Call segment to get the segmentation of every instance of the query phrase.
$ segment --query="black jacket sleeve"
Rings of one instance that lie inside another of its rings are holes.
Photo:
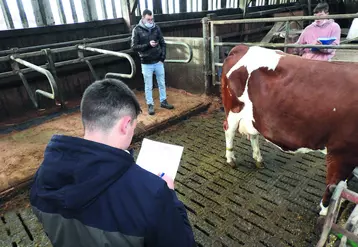
[[[152,240],[149,246],[162,247],[195,247],[196,245],[193,232],[183,203],[179,201],[174,191],[168,188],[166,184],[158,193],[157,202],[157,218],[155,226],[155,236]]]
[[[132,32],[131,42],[131,46],[132,50],[136,52],[143,51],[144,51],[150,47],[150,45],[149,43],[145,44],[140,44],[139,36],[138,34],[137,27],[135,27]]]
[[[157,26],[158,30],[159,40],[159,44],[161,47],[162,52],[161,56],[161,60],[163,63],[166,58],[166,44],[162,33],[160,28],[158,27],[160,26]]]

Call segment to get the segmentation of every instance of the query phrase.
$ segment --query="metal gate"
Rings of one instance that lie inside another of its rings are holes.
[[[75,41],[63,42],[59,48],[49,48],[43,46],[20,48],[14,48],[7,51],[0,52],[0,54],[5,56],[0,57],[0,62],[11,63],[12,71],[0,73],[0,79],[15,75],[19,76],[33,105],[38,109],[40,108],[40,96],[46,97],[55,101],[57,105],[64,107],[63,95],[61,91],[58,87],[58,80],[56,68],[81,63],[86,63],[95,81],[99,79],[91,63],[91,60],[104,58],[110,56],[114,56],[125,59],[129,62],[131,69],[130,74],[107,72],[104,77],[107,78],[112,77],[132,79],[136,73],[136,66],[132,56],[128,54],[132,50],[115,51],[97,48],[97,47],[107,45],[130,42],[130,37],[118,39],[118,35],[91,39],[84,39],[81,41]],[[48,92],[40,89],[36,89],[34,94],[27,81],[25,74],[33,71],[36,71],[46,76],[52,92]],[[186,59],[166,59],[165,63],[190,63],[193,54],[191,45],[184,42],[170,41],[165,41],[169,45],[176,45],[183,46],[188,50]],[[77,59],[68,60],[56,62],[54,60],[53,54],[74,52],[72,51],[77,51],[78,57]],[[48,63],[44,65],[36,65],[23,59],[44,55]],[[96,53],[100,53],[100,55],[88,56],[83,55],[85,51]],[[23,69],[19,67],[19,63],[27,68]],[[96,41],[100,39],[110,39],[103,41]],[[57,44],[48,44],[48,47],[53,46]],[[36,49],[41,48],[41,50]]]
[[[262,18],[243,19],[231,20],[211,20],[206,17],[202,19],[203,29],[203,34],[205,54],[205,68],[206,80],[207,86],[213,86],[220,85],[220,78],[218,78],[218,69],[224,65],[218,61],[219,55],[219,46],[235,46],[239,44],[242,44],[250,46],[258,46],[270,48],[284,48],[284,52],[288,48],[323,48],[346,49],[358,49],[358,45],[348,44],[347,43],[358,40],[358,37],[350,40],[342,41],[339,46],[331,45],[313,45],[309,44],[305,45],[293,44],[288,44],[287,39],[290,32],[290,22],[295,21],[308,21],[320,19],[347,19],[358,18],[358,14],[341,14],[337,15],[331,15],[323,17],[311,16],[298,16],[284,17]],[[269,23],[285,22],[285,43],[275,43],[259,42],[255,43],[235,42],[220,42],[220,36],[216,36],[217,29],[219,25],[236,24],[261,23]]]

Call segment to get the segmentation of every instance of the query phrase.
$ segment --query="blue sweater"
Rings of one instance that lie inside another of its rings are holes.
[[[168,188],[166,182],[157,176],[136,165],[132,155],[122,150],[80,138],[58,135],[54,135],[46,148],[43,162],[37,172],[32,186],[30,198],[32,207],[52,243],[56,247],[124,246],[183,247],[196,245],[194,239],[192,230],[183,204],[178,200],[174,191]]]

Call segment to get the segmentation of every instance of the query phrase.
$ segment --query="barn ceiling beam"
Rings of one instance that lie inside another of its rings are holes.
[[[0,6],[4,15],[6,25],[8,29],[14,29],[14,25],[9,8],[7,2],[8,1],[0,1]]]
[[[28,28],[29,26],[29,25],[26,15],[22,1],[23,0],[16,0],[17,5],[18,7],[19,13],[23,28]]]
[[[135,25],[135,11],[138,5],[138,0],[122,0],[122,6],[123,18],[128,28],[128,30],[131,30],[132,26]]]
[[[65,14],[64,9],[62,2],[62,0],[56,0],[57,5],[59,13],[61,23],[64,24],[68,23],[67,22]]]
[[[33,0],[31,1],[37,26],[41,27],[42,26],[53,25],[55,24],[54,19],[51,8],[49,0]]]
[[[74,0],[70,0],[70,4],[72,15],[74,22],[74,23],[78,23],[78,19],[76,11],[76,9],[75,5]]]
[[[97,11],[95,0],[81,0],[83,11],[84,18],[85,22],[91,21],[95,21],[98,20],[98,16]]]

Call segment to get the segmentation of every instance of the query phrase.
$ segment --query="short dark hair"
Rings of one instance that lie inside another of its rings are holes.
[[[122,117],[127,115],[131,116],[132,120],[136,119],[141,112],[141,109],[134,93],[126,84],[119,80],[115,79],[105,79],[101,80],[98,80],[91,84],[85,91],[82,98],[80,108],[82,116],[82,122],[85,130],[91,130],[98,129],[102,131],[108,131],[115,125],[116,121]]]
[[[326,14],[329,10],[329,6],[328,3],[324,2],[319,2],[321,3],[318,3],[316,7],[315,7],[313,11],[314,13],[318,13],[322,11],[326,12]]]
[[[148,9],[145,9],[142,14],[143,17],[146,15],[152,16],[152,11]]]

